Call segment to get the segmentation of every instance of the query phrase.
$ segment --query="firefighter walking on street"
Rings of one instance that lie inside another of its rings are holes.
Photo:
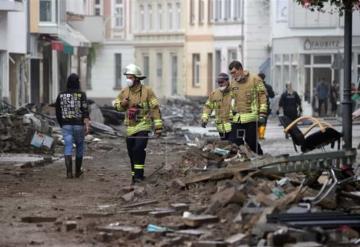
[[[206,128],[209,118],[209,117],[214,110],[215,113],[215,121],[216,127],[222,140],[229,140],[231,129],[232,114],[231,107],[231,100],[232,100],[230,88],[229,76],[225,73],[220,73],[217,78],[217,82],[219,87],[211,93],[203,108],[203,112],[201,118],[201,123],[202,127]]]
[[[229,66],[229,70],[233,80],[230,86],[234,97],[233,114],[233,122],[230,140],[238,145],[244,144],[244,139],[253,152],[254,152],[262,156],[263,152],[257,138],[258,124],[265,123],[268,111],[267,108],[266,90],[261,78],[257,75],[244,70],[242,64],[238,61],[232,61]]]
[[[142,84],[141,81],[147,77],[142,74],[141,70],[137,65],[131,64],[125,68],[124,74],[126,78],[127,87],[122,90],[114,102],[114,106],[117,111],[125,111],[125,124],[127,127],[127,134],[126,143],[131,165],[132,179],[133,184],[144,180],[144,169],[146,154],[145,150],[148,142],[148,135],[154,127],[154,134],[159,137],[161,134],[163,126],[161,116],[158,100],[151,88]]]

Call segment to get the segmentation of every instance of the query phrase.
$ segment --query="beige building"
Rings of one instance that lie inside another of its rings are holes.
[[[211,1],[199,0],[188,0],[187,3],[185,15],[186,23],[186,34],[185,57],[185,62],[186,74],[185,78],[186,82],[186,90],[185,95],[190,96],[207,96],[213,89],[213,82],[214,78],[213,71],[213,63],[214,41],[211,19],[212,17],[212,8]]]
[[[166,97],[185,94],[185,63],[184,59],[185,27],[185,19],[182,13],[184,13],[186,8],[186,1],[180,0],[154,0],[150,1],[146,0],[137,0],[132,2],[134,5],[132,15],[134,18],[133,23],[135,51],[135,62],[142,67],[144,73],[148,78],[143,82],[151,86],[159,97]]]

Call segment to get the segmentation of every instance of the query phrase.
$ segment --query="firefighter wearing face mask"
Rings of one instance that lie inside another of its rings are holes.
[[[215,115],[215,121],[216,127],[222,140],[229,140],[229,136],[231,131],[231,123],[232,119],[231,102],[232,100],[230,88],[229,77],[226,73],[220,73],[217,77],[217,82],[219,87],[211,93],[203,108],[203,112],[201,117],[202,125],[205,128],[208,122],[210,114],[214,111]]]
[[[127,127],[127,136],[126,140],[128,153],[130,159],[132,175],[132,183],[141,182],[144,178],[144,167],[146,155],[145,149],[147,145],[149,132],[153,129],[156,136],[160,137],[163,126],[159,106],[159,102],[151,88],[142,84],[141,81],[146,78],[142,73],[140,68],[134,64],[130,64],[125,69],[127,87],[122,90],[114,102],[115,109],[119,111],[125,111],[125,124]]]
[[[268,111],[266,92],[265,87],[261,79],[258,75],[250,73],[242,68],[242,64],[238,61],[232,61],[229,66],[230,74],[234,77],[230,87],[234,98],[233,113],[232,133],[230,138],[232,142],[240,145],[246,142],[253,152],[254,152],[262,156],[263,152],[259,143],[257,133],[258,125],[265,123]]]

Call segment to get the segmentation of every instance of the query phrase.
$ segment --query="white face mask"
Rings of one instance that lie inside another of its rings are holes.
[[[132,87],[134,83],[134,81],[130,79],[126,79],[126,83],[128,87]]]
[[[225,91],[227,87],[228,86],[221,86],[223,87],[219,87],[220,91]]]

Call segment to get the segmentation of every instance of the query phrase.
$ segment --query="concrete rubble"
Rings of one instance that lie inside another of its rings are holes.
[[[358,216],[359,209],[358,204],[360,197],[356,196],[327,196],[321,204],[313,205],[302,200],[309,193],[316,193],[320,191],[317,184],[309,184],[300,191],[300,185],[305,175],[301,173],[279,174],[268,174],[261,172],[260,168],[273,163],[284,162],[286,156],[273,157],[267,154],[260,158],[250,151],[248,147],[244,146],[237,147],[226,142],[213,139],[187,148],[182,160],[179,164],[174,165],[173,169],[161,170],[156,174],[153,183],[133,187],[133,191],[124,191],[123,198],[130,207],[122,207],[117,213],[143,218],[143,223],[136,225],[143,230],[136,231],[138,238],[144,239],[155,246],[289,246],[293,244],[302,245],[307,242],[316,245],[333,244],[346,244],[351,245],[360,241],[359,233],[360,222],[355,218],[345,227],[346,221],[332,222],[332,227],[327,227],[328,222],[322,223],[325,227],[319,227],[317,216],[320,220],[321,214],[340,215],[345,219]],[[152,185],[171,197],[167,205],[161,201],[151,200]],[[302,222],[296,224],[303,217],[308,217],[306,227],[301,226]],[[358,187],[350,183],[345,190],[356,191]],[[146,191],[140,196],[135,195],[141,186]],[[108,241],[108,235],[104,236],[104,228],[98,234]],[[337,207],[330,210],[328,206],[335,203]],[[289,216],[292,225],[286,224]],[[164,183],[164,179],[174,181]],[[131,244],[132,238],[127,239]],[[324,181],[323,177],[317,181]],[[131,225],[130,229],[137,226]]]

